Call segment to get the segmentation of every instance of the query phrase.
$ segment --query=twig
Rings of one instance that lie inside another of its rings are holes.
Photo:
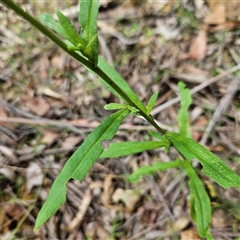
[[[17,115],[28,118],[33,119],[45,119],[38,116],[32,114],[24,111],[20,109],[19,109],[13,105],[5,101],[4,99],[0,98],[0,103],[2,107],[7,108],[11,111]]]
[[[227,147],[233,152],[240,156],[240,148],[239,148],[232,144],[229,140],[223,133],[219,133],[219,135],[221,139],[221,143]]]
[[[237,54],[233,48],[229,48],[229,51],[233,59],[236,63],[237,65],[240,61],[240,58],[238,54]]]
[[[88,208],[89,204],[90,204],[92,199],[92,194],[91,196],[90,190],[84,197],[82,201],[80,206],[79,207],[78,211],[75,217],[70,223],[67,228],[67,229],[70,233],[72,231],[81,224],[83,218]]]
[[[210,85],[218,81],[232,73],[240,69],[240,64],[239,64],[234,67],[212,78],[208,79],[199,85],[193,88],[190,92],[192,95],[196,93]],[[157,114],[167,108],[179,102],[180,101],[180,97],[177,97],[159,106],[154,108],[151,113],[152,117],[153,116]]]
[[[37,124],[44,125],[46,124],[56,126],[54,127],[66,128],[73,132],[81,135],[85,137],[82,131],[81,131],[75,127],[71,124],[67,123],[63,123],[59,121],[49,120],[50,119],[40,117],[24,111],[20,109],[17,108],[11,104],[0,98],[0,104],[4,107],[9,109],[16,114],[21,116],[24,117],[28,118],[29,119],[19,118],[6,118],[2,117],[0,120],[0,124],[4,122],[8,123],[9,122],[21,123],[30,124]]]
[[[181,73],[174,73],[176,74],[172,74],[171,77],[172,78],[180,79],[186,82],[195,83],[195,84],[198,83],[198,84],[202,83],[206,81],[206,76],[200,76],[191,74]]]
[[[205,145],[210,134],[214,127],[216,123],[228,107],[232,99],[236,93],[238,89],[238,85],[239,81],[236,77],[229,86],[226,92],[225,96],[223,96],[211,119],[201,139],[200,143],[203,145]]]
[[[159,189],[156,183],[153,178],[153,176],[149,176],[148,178],[150,183],[155,191],[156,194],[158,198],[162,203],[168,215],[171,219],[175,219],[174,218],[173,214],[172,214],[170,209],[164,198],[162,193],[161,192],[160,187]]]

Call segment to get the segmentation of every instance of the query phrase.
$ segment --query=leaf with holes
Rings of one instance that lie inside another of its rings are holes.
[[[66,183],[72,178],[77,180],[82,181],[92,166],[103,152],[103,148],[100,143],[104,140],[111,140],[117,131],[121,123],[125,117],[129,114],[129,110],[123,109],[109,116],[92,132],[78,149],[74,153],[69,159],[65,165],[61,172],[56,179],[49,193],[48,197],[40,211],[36,220],[35,229],[39,228],[42,224],[48,220],[60,207],[66,200]]]

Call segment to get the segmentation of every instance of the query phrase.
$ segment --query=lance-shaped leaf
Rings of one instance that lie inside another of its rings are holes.
[[[155,92],[151,97],[149,100],[147,107],[147,114],[149,115],[151,112],[153,108],[158,96],[158,92]]]
[[[128,107],[128,105],[127,104],[113,103],[108,103],[110,104],[106,104],[104,107],[105,110],[115,110],[124,109]]]
[[[56,13],[58,17],[60,23],[67,37],[65,38],[75,45],[78,45],[79,43],[84,45],[86,45],[82,47],[86,47],[87,42],[84,42],[80,36],[78,34],[75,28],[67,17],[63,15],[60,11],[57,11]]]
[[[201,163],[203,167],[202,172],[211,178],[220,185],[224,187],[224,188],[228,188],[232,186],[240,187],[240,177],[234,172],[219,158],[204,147],[193,140],[189,138],[184,137],[179,134],[171,132],[169,132],[164,135],[168,140],[172,142],[174,146],[186,159],[190,161],[194,158],[197,158],[200,163]]]
[[[126,104],[112,103],[108,104],[107,103],[104,107],[104,109],[109,110],[117,110],[126,108],[130,110],[131,112],[131,114],[137,115],[139,111],[137,108],[130,106]]]
[[[166,147],[168,143],[167,142],[151,141],[146,141],[144,142],[126,142],[110,143],[109,148],[105,150],[104,151],[100,157],[101,158],[111,158],[125,156],[132,154],[139,153],[145,151],[154,149],[162,147]]]
[[[47,26],[55,31],[63,37],[70,42],[71,42],[72,46],[71,47],[77,46],[81,46],[81,48],[79,47],[76,49],[85,49],[87,45],[87,44],[78,34],[76,30],[68,18],[63,15],[60,11],[57,11],[57,15],[59,20],[59,22],[55,21],[50,14],[41,14],[39,17],[40,20]]]
[[[160,140],[160,141],[165,142],[166,146],[165,147],[165,153],[166,153],[168,152],[171,145],[167,138],[166,138],[162,135],[158,133],[151,130],[149,130],[148,133],[153,137]]]
[[[86,50],[86,52],[88,56],[93,62],[95,66],[97,66],[98,58],[98,34],[97,19],[98,15],[99,1],[93,0],[89,0],[87,1],[80,1],[80,9],[79,16],[80,24],[82,29],[81,36],[87,43],[88,44]]]
[[[189,89],[185,88],[185,84],[181,82],[179,82],[178,85],[180,90],[181,102],[181,107],[178,113],[178,115],[177,120],[178,118],[179,133],[183,136],[187,137],[191,137],[191,133],[189,131],[189,116],[188,109],[192,102],[192,98]]]
[[[101,81],[104,85],[106,87],[114,94],[121,99],[122,99],[131,106],[132,106],[143,111],[144,112],[146,112],[146,108],[143,104],[142,102],[135,93],[129,86],[126,82],[101,56],[99,56],[98,61],[98,68],[99,68],[106,74],[108,78],[108,83],[105,79],[101,79]]]
[[[49,193],[48,197],[38,215],[36,220],[35,229],[39,228],[42,224],[48,220],[60,207],[66,200],[66,184],[69,180],[71,178],[81,181],[86,175],[92,166],[96,161],[99,157],[103,151],[101,144],[102,140],[111,140],[115,134],[124,118],[129,114],[129,110],[125,109],[117,112],[107,117],[86,139],[83,143],[74,153],[69,159],[65,165],[61,172],[56,179]]]
[[[213,239],[212,236],[209,231],[209,226],[211,219],[211,205],[208,194],[207,193],[202,182],[198,177],[196,173],[189,162],[185,161],[183,165],[190,179],[188,183],[190,190],[190,199],[189,199],[191,214],[192,219],[193,219],[197,226],[199,235],[208,239]]]
[[[55,31],[63,37],[67,39],[67,35],[59,22],[55,21],[50,14],[41,14],[39,17],[40,20],[47,26]]]
[[[156,173],[156,171],[164,171],[170,168],[175,168],[180,166],[182,161],[178,159],[179,160],[168,162],[158,162],[153,164],[153,166],[145,166],[141,167],[135,171],[135,172],[128,176],[128,180],[132,182],[136,182],[137,181],[141,178],[147,175],[152,175]]]

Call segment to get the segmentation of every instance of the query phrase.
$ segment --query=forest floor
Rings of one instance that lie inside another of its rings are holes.
[[[25,21],[4,7],[0,6],[2,12],[0,33],[1,49],[1,76],[0,80],[1,96],[0,115],[1,147],[0,238],[4,240],[13,239],[70,239],[140,239],[144,240],[157,239],[200,239],[197,233],[196,227],[190,217],[188,200],[189,196],[188,179],[181,169],[174,169],[148,176],[133,184],[123,180],[122,174],[129,174],[142,166],[151,165],[155,162],[166,162],[176,158],[178,154],[172,149],[166,154],[163,149],[155,150],[116,159],[99,159],[82,182],[71,180],[67,185],[67,201],[40,229],[33,231],[36,217],[55,179],[68,159],[91,131],[101,123],[110,113],[102,108],[109,102],[120,102],[100,82],[98,77],[88,71]],[[164,130],[177,131],[177,116],[180,106],[179,102],[174,103],[171,101],[179,95],[178,82],[183,81],[189,89],[195,89],[189,113],[192,137],[219,157],[234,171],[240,176],[240,92],[239,88],[240,70],[240,3],[236,1],[224,1],[214,4],[209,1],[137,1],[119,1],[109,0],[101,1],[98,20],[100,53],[109,64],[114,67],[133,89],[146,105],[153,92],[159,92],[152,114]],[[201,173],[201,167],[197,166],[197,170],[208,192],[213,210],[210,229],[215,239],[240,239],[240,190],[235,188],[224,189]],[[22,6],[34,16],[44,13],[54,14],[57,9],[63,12],[78,27],[78,1],[22,1]],[[155,130],[142,119],[136,116],[128,116],[115,136],[113,141],[144,141],[150,138],[147,130]]]

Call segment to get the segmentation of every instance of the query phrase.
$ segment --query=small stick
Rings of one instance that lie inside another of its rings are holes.
[[[205,145],[210,134],[214,127],[216,123],[228,107],[232,99],[236,93],[238,89],[238,85],[239,81],[236,77],[228,87],[226,93],[222,98],[211,119],[201,139],[200,143],[203,145]]]
[[[240,69],[240,64],[239,64],[234,67],[214,77],[207,80],[190,90],[190,92],[192,95],[196,93],[210,85],[218,81],[232,73]],[[157,114],[167,108],[179,102],[180,101],[180,97],[177,97],[157,107],[152,110],[151,115],[153,116]]]
[[[92,194],[91,196],[90,190],[84,197],[80,206],[79,207],[78,212],[75,217],[70,223],[67,228],[67,229],[70,233],[72,231],[81,224],[83,218],[88,208],[89,204],[90,204],[92,199]]]

